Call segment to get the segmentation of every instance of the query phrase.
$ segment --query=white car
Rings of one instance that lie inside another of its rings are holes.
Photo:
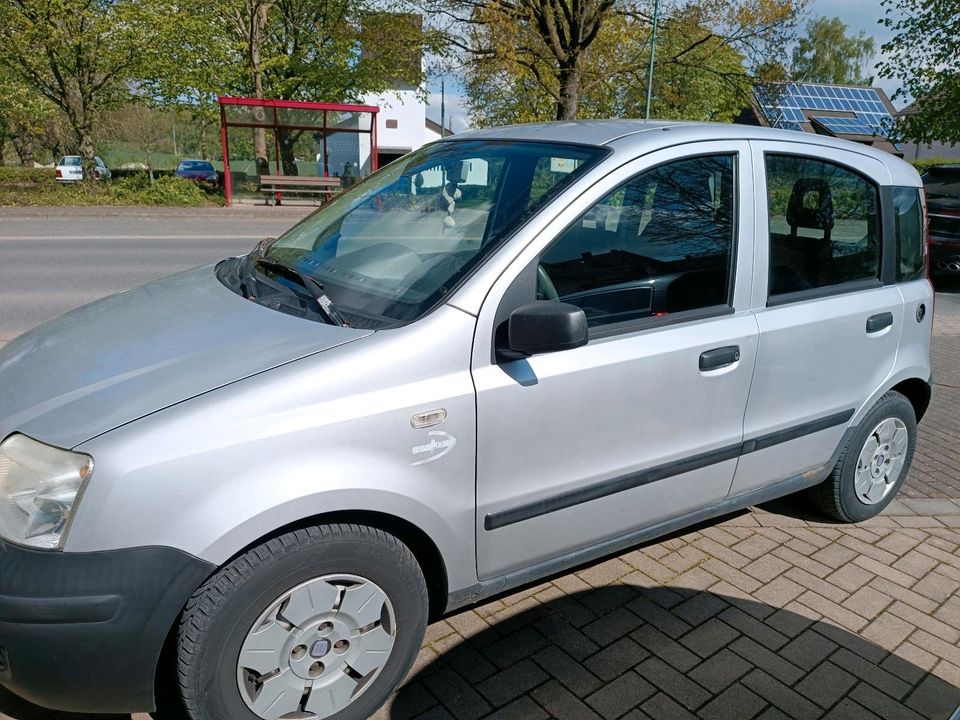
[[[81,156],[76,155],[62,157],[56,165],[56,180],[60,182],[77,182],[83,180],[83,161]],[[95,157],[95,166],[93,172],[94,179],[99,180],[110,180],[112,173],[100,157]]]

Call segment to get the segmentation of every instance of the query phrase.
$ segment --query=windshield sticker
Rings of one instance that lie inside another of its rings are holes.
[[[452,434],[442,431],[430,431],[427,435],[431,438],[429,442],[419,445],[413,446],[412,450],[412,454],[415,459],[410,466],[417,466],[438,460],[449,453],[456,446],[456,439]]]

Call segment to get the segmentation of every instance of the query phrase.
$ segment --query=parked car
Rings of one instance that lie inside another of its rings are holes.
[[[211,162],[203,160],[182,160],[178,165],[174,174],[179,177],[215,186],[219,185],[219,176]]]
[[[59,182],[78,182],[83,180],[83,160],[81,156],[77,155],[63,156],[58,162],[55,169],[56,180]],[[96,180],[110,180],[112,176],[111,171],[100,157],[94,157],[95,164],[93,170],[93,178]]]
[[[960,279],[960,163],[931,167],[922,177],[926,193],[929,227],[930,258],[931,274],[937,277]]]
[[[65,711],[124,714],[155,709],[155,677],[169,678],[192,719],[305,717],[362,720],[379,707],[411,668],[428,620],[520,585],[729,512],[803,490],[840,522],[857,522],[878,515],[904,483],[930,396],[931,285],[925,276],[922,183],[912,166],[881,151],[831,138],[746,126],[612,121],[545,124],[482,130],[444,139],[394,161],[274,240],[263,241],[252,251],[101,300],[27,333],[0,351],[0,683],[34,703]]]

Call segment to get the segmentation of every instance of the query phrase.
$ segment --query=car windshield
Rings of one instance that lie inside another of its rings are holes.
[[[61,166],[78,167],[82,165],[81,157],[77,156],[65,156],[61,161]]]
[[[203,171],[213,173],[214,169],[211,163],[203,161],[182,161],[179,165],[179,169],[183,171]]]
[[[371,325],[415,320],[439,302],[457,282],[479,264],[497,245],[607,152],[604,148],[558,143],[474,141],[441,141],[398,159],[317,211],[270,245],[264,256],[315,279],[341,312],[357,327],[369,318]]]

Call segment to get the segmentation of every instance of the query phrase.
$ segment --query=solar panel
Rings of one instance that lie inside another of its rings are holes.
[[[754,91],[757,101],[771,126],[784,129],[803,130],[802,124],[813,118],[834,133],[873,135],[887,137],[893,126],[893,119],[877,90],[873,88],[862,88],[804,83],[788,83],[780,86],[759,87]],[[852,113],[853,117],[827,117],[818,111],[838,111]]]

